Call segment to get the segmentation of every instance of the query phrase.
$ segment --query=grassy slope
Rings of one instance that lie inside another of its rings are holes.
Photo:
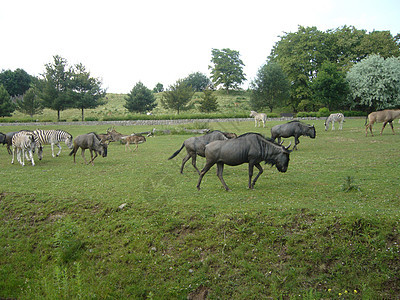
[[[364,138],[363,119],[346,120],[343,132],[323,132],[323,121],[316,121],[317,138],[313,140],[303,137],[298,151],[292,153],[288,172],[283,174],[267,165],[254,190],[247,190],[247,165],[224,168],[225,180],[233,191],[228,193],[223,190],[213,168],[204,178],[200,193],[195,188],[198,176],[188,162],[183,175],[178,173],[183,152],[174,160],[166,160],[188,136],[157,136],[140,145],[137,154],[126,152],[121,144],[110,144],[108,158],[97,158],[94,167],[81,164],[81,157],[77,156],[78,163],[74,165],[64,145],[60,158],[51,158],[50,146],[45,149],[45,158],[34,166],[10,165],[10,158],[3,148],[0,172],[2,179],[0,205],[0,297],[53,299],[58,298],[185,298],[189,295],[207,293],[211,299],[222,298],[258,299],[267,297],[340,298],[339,293],[346,298],[394,298],[400,294],[399,225],[400,179],[398,170],[400,135],[392,136],[387,128],[383,136]],[[242,133],[255,130],[267,134],[270,127],[280,122],[269,122],[267,129],[254,129],[252,122],[211,124],[213,128]],[[104,132],[107,127],[67,126],[67,130],[75,136],[93,130]],[[115,128],[122,133],[148,130],[147,126],[121,127]],[[345,192],[341,189],[348,176],[354,177],[354,191]],[[16,127],[4,127],[3,131],[13,131]],[[197,163],[202,166],[205,160],[200,158]],[[117,207],[126,203],[122,210]]]

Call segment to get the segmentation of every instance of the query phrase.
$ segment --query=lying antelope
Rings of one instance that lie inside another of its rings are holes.
[[[368,129],[369,127],[372,136],[373,136],[372,127],[375,122],[383,122],[383,126],[380,133],[382,136],[382,133],[387,123],[389,123],[392,129],[393,134],[395,134],[393,126],[392,121],[397,118],[400,118],[400,110],[384,110],[382,111],[378,111],[370,113],[367,118],[365,123],[366,129],[366,137],[368,134]]]
[[[121,137],[121,140],[125,142],[125,151],[129,148],[129,144],[136,144],[136,146],[134,150],[133,151],[137,150],[138,148],[138,144],[146,142],[146,138],[144,136],[140,135],[132,134],[134,135],[126,136]]]

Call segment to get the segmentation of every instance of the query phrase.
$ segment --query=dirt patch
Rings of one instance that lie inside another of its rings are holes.
[[[189,300],[202,300],[207,299],[207,297],[209,290],[208,288],[203,286],[204,285],[200,285],[197,289],[189,294],[187,298]]]

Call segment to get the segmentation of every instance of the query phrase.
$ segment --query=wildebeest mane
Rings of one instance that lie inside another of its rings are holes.
[[[90,132],[87,134],[94,134],[97,139],[101,142],[101,138],[99,136],[96,132]]]

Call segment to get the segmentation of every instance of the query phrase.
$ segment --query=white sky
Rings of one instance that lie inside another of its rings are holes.
[[[266,60],[273,46],[284,32],[296,32],[299,26],[314,26],[323,31],[349,25],[369,31],[390,30],[393,36],[400,32],[400,0],[293,0],[279,1],[257,0],[204,0],[200,1],[184,0],[67,0],[4,0],[0,6],[0,70],[21,68],[32,75],[38,76],[44,72],[44,65],[53,61],[53,55],[59,55],[67,60],[70,65],[81,63],[91,72],[91,76],[101,78],[104,86],[111,93],[128,93],[138,81],[142,81],[144,85],[151,89],[159,82],[166,88],[170,85],[194,72],[201,72],[210,77],[208,66],[210,64],[212,48],[238,50],[245,65],[244,71],[249,81],[255,77],[257,71]]]

